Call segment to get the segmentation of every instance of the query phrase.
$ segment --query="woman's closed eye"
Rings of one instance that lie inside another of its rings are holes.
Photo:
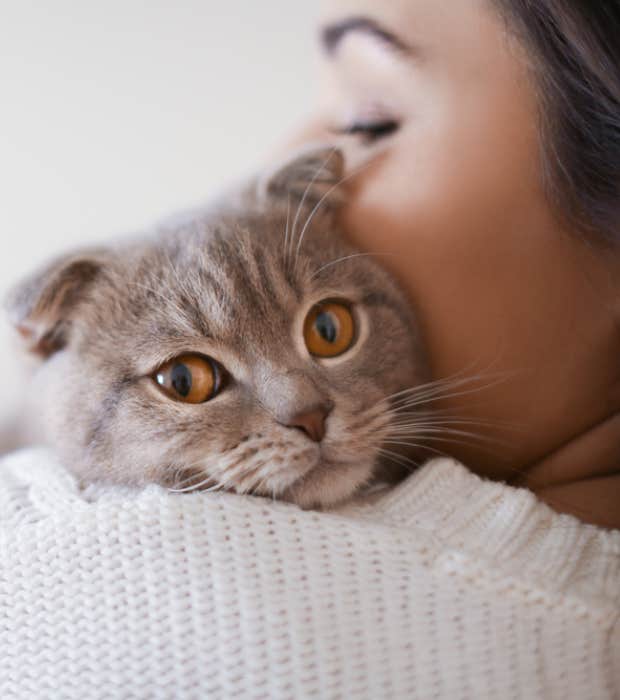
[[[367,142],[375,142],[381,139],[386,138],[396,133],[400,127],[400,123],[394,119],[382,119],[373,121],[356,121],[345,127],[335,127],[334,132],[340,135],[358,136]]]

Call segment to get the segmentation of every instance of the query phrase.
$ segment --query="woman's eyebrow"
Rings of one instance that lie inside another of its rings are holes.
[[[346,37],[354,33],[360,33],[371,37],[402,53],[415,54],[415,50],[404,41],[371,18],[360,16],[353,16],[336,22],[323,27],[320,33],[321,44],[328,55],[333,55]]]

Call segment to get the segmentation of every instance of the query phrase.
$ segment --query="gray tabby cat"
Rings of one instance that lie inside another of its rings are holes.
[[[10,297],[9,312],[29,347],[44,358],[34,382],[48,436],[65,462],[83,481],[104,480],[136,485],[154,482],[176,490],[218,488],[288,500],[305,507],[327,506],[343,500],[374,480],[385,477],[393,466],[409,465],[411,454],[402,437],[411,389],[427,379],[427,369],[410,305],[392,279],[369,257],[357,254],[343,239],[336,226],[344,164],[339,151],[322,149],[304,154],[217,209],[160,231],[154,236],[109,249],[89,251],[65,257],[22,284]]]

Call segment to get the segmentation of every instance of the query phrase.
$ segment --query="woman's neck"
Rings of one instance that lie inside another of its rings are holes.
[[[603,527],[620,529],[620,412],[614,412],[611,416],[571,439],[551,454],[528,468],[518,483],[534,491],[539,498],[559,512],[572,514],[585,522]]]

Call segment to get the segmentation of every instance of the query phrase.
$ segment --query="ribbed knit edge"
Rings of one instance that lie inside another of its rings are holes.
[[[373,503],[353,505],[341,509],[340,513],[356,514],[396,526],[425,531],[449,548],[487,566],[490,571],[512,575],[518,579],[533,582],[542,590],[574,596],[588,605],[606,609],[617,617],[620,606],[620,531],[603,529],[588,525],[569,515],[560,515],[539,500],[529,491],[482,479],[452,460],[442,459],[430,462],[397,487],[371,499]]]

